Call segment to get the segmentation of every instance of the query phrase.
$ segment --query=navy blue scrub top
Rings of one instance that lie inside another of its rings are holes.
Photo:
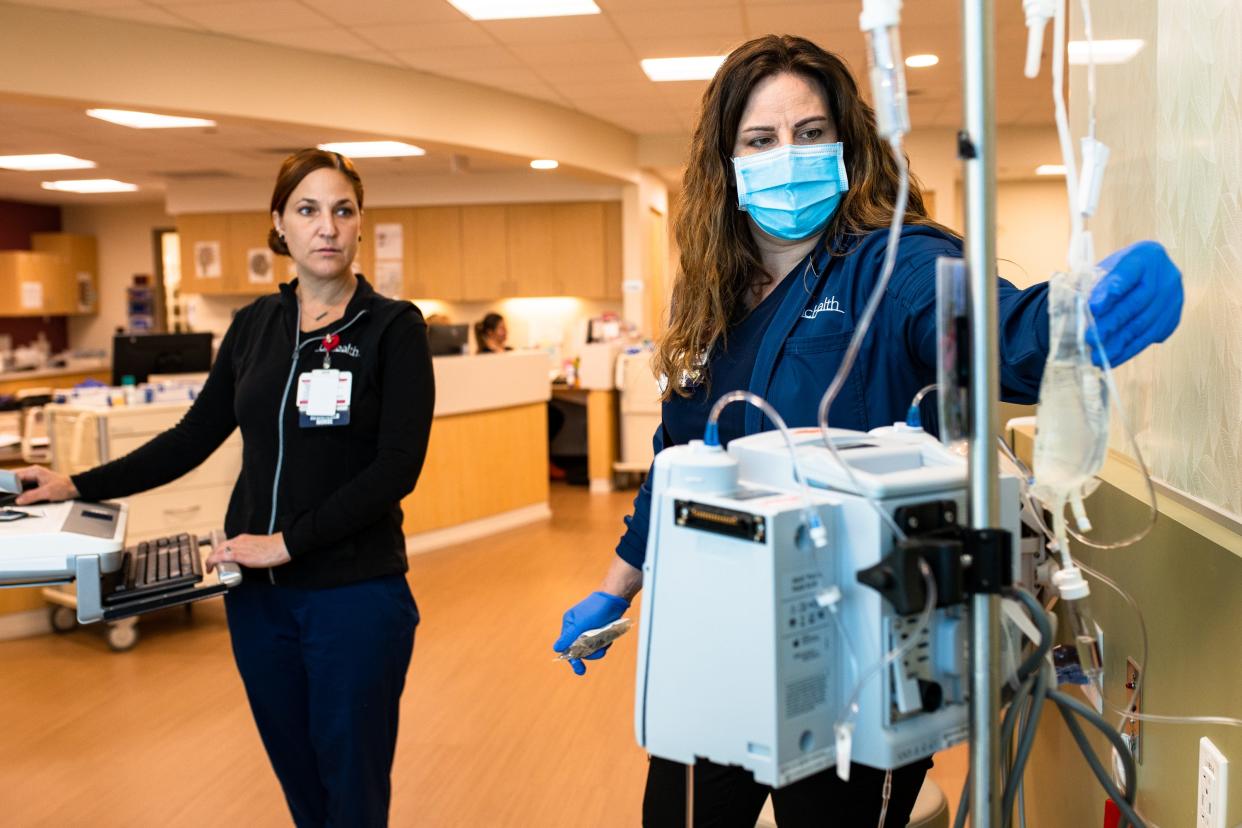
[[[729,329],[726,346],[714,348],[707,362],[710,390],[697,386],[690,397],[673,396],[662,406],[662,422],[652,439],[655,452],[701,438],[711,405],[726,392],[746,387],[771,403],[791,427],[816,426],[819,401],[838,369],[858,319],[881,272],[888,230],[881,228],[861,238],[822,244],[791,270],[769,296],[744,319]],[[903,227],[894,272],[854,365],[828,416],[831,427],[867,430],[902,420],[918,389],[936,381],[937,341],[936,308],[936,259],[962,256],[960,241],[930,226]],[[1020,290],[1004,279],[998,279],[1001,398],[1009,402],[1035,403],[1048,348],[1047,283]],[[640,489],[616,553],[638,569],[645,557],[651,493],[649,479]],[[774,428],[756,407],[739,401],[726,408],[719,423],[721,441]]]

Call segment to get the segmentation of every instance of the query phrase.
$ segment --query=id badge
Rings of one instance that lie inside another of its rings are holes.
[[[301,427],[343,426],[350,422],[350,406],[352,390],[352,372],[332,369],[320,369],[302,373],[298,379],[297,405],[299,412],[299,423]]]

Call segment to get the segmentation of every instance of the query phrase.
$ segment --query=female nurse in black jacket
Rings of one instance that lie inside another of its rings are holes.
[[[419,616],[408,585],[400,500],[413,490],[424,460],[433,411],[434,383],[424,321],[415,305],[382,297],[350,270],[359,238],[364,188],[350,160],[334,153],[306,149],[285,160],[272,197],[271,249],[293,258],[299,278],[239,311],[224,337],[203,391],[179,424],[123,458],[69,478],[41,468],[23,469],[22,479],[39,485],[23,497],[28,502],[79,497],[89,500],[123,497],[168,483],[198,466],[239,426],[243,437],[243,464],[224,522],[228,540],[213,552],[207,566],[230,560],[243,565],[244,581],[227,595],[226,608],[234,653],[258,728],[297,826],[385,825],[401,695]],[[299,378],[324,367],[326,355],[333,369],[353,374],[347,415],[311,418],[298,408]]]

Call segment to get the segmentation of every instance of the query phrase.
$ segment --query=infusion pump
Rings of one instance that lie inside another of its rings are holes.
[[[919,624],[925,605],[883,597],[879,588],[903,574],[891,568],[900,546],[882,510],[911,538],[950,537],[965,517],[968,472],[964,459],[920,431],[831,432],[845,469],[833,459],[817,429],[799,429],[792,434],[806,489],[797,482],[789,449],[780,431],[734,439],[726,451],[697,442],[661,451],[654,463],[650,528],[645,562],[636,691],[636,730],[639,743],[653,755],[689,764],[698,757],[751,770],[758,782],[778,788],[837,764],[837,724],[849,724],[851,760],[882,769],[905,765],[966,739],[968,726],[967,619],[960,599],[942,594],[926,625]],[[1016,565],[1019,531],[1018,479],[1001,477],[1002,523],[1013,540],[1004,551]],[[812,510],[827,531],[827,545],[816,547],[806,526]],[[882,657],[904,642],[911,642],[905,654],[877,672]],[[861,678],[870,673],[857,692],[854,714],[846,708]]]

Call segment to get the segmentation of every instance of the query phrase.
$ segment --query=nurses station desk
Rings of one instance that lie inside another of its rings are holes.
[[[436,399],[428,453],[415,491],[402,501],[407,548],[411,553],[462,542],[550,517],[547,444],[548,358],[543,352],[508,352],[499,355],[435,357]],[[127,544],[183,530],[204,535],[222,527],[229,497],[241,463],[241,437],[237,431],[199,468],[163,487],[124,499],[129,508]],[[75,473],[126,453],[177,422],[188,407],[188,402],[119,407],[49,406],[54,469]],[[0,639],[46,630],[46,618],[33,617],[47,609],[38,589],[0,589]]]

